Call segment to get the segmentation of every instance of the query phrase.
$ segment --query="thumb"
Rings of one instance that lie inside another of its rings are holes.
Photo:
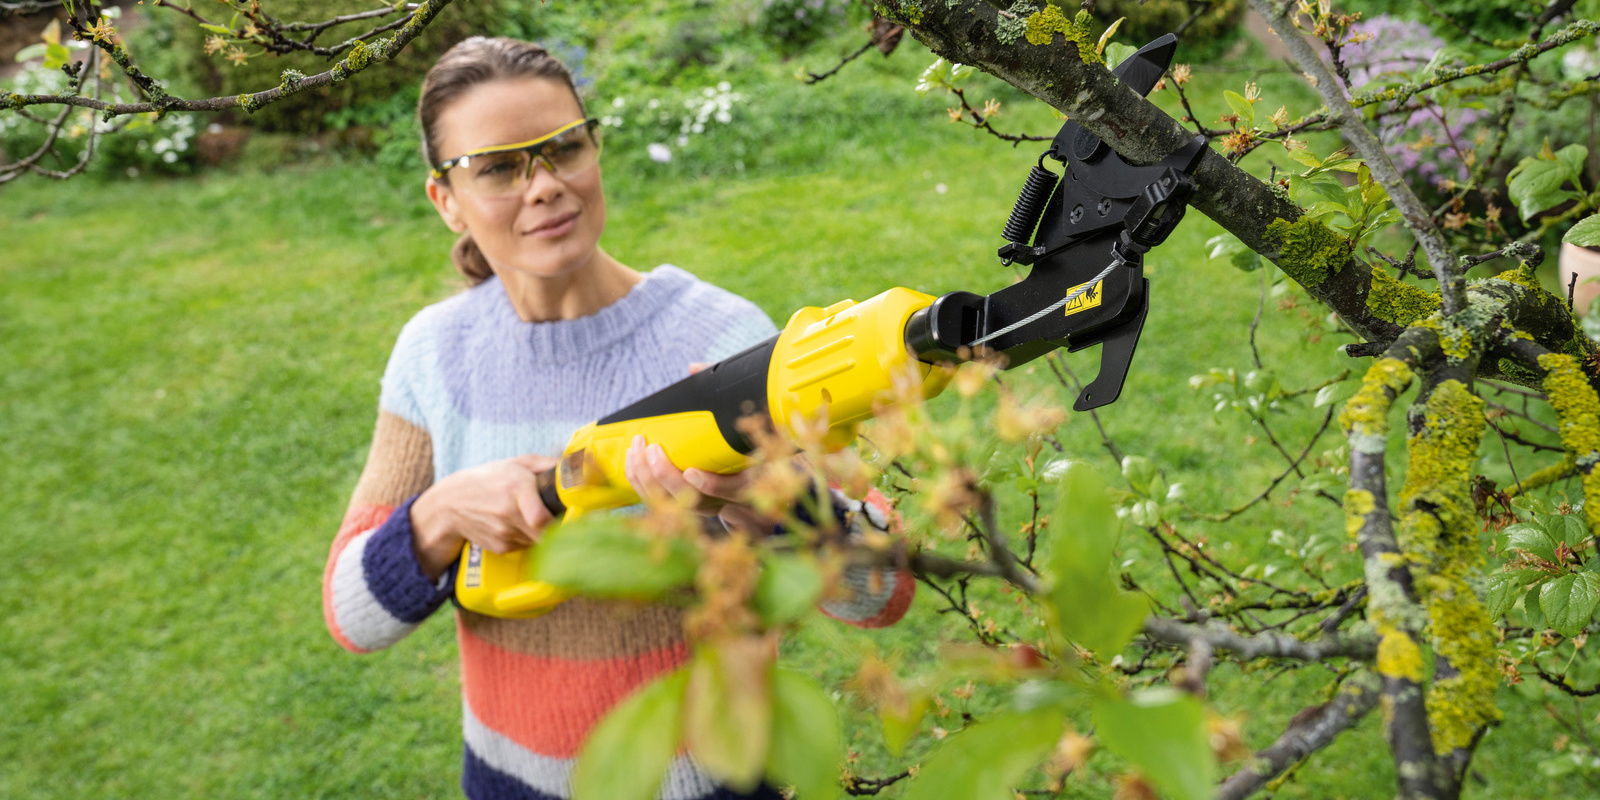
[[[556,466],[558,459],[540,454],[526,454],[513,458],[514,462],[535,473],[543,472]]]

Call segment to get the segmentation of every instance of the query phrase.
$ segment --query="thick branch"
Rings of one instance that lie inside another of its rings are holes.
[[[1144,97],[1138,96],[1096,61],[1085,62],[1073,42],[1033,46],[1020,36],[1003,40],[998,32],[999,12],[989,4],[974,0],[909,3],[889,0],[880,5],[936,53],[953,62],[976,66],[1031,94],[1071,117],[1133,164],[1153,164],[1184,145],[1195,135]],[[1199,189],[1190,204],[1253,249],[1283,267],[1282,240],[1269,236],[1268,227],[1276,220],[1296,221],[1303,214],[1297,206],[1219,153],[1207,149],[1193,175]],[[1292,263],[1287,270],[1315,298],[1331,308],[1365,339],[1389,341],[1399,334],[1401,327],[1374,314],[1365,304],[1372,276],[1369,266],[1352,257],[1334,269],[1308,277]]]
[[[1388,416],[1395,398],[1411,384],[1414,369],[1441,356],[1437,336],[1427,328],[1411,328],[1395,341],[1387,353],[1369,369],[1360,391],[1348,402],[1341,420],[1350,441],[1350,487],[1345,500],[1349,526],[1355,526],[1369,592],[1368,612],[1380,638],[1377,665],[1386,705],[1386,733],[1395,759],[1401,798],[1432,798],[1440,796],[1434,783],[1435,761],[1423,690],[1423,665],[1419,637],[1428,619],[1416,600],[1412,578],[1393,531],[1387,497],[1385,458],[1389,437]]]

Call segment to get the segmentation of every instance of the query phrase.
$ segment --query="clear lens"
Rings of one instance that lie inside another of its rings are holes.
[[[490,197],[510,196],[523,193],[528,187],[535,161],[544,164],[558,178],[567,178],[581,174],[597,164],[600,147],[586,126],[580,126],[527,149],[470,155],[457,165],[458,173],[465,173],[467,189],[475,195]]]
[[[469,177],[469,188],[475,194],[493,196],[516,193],[520,187],[526,187],[530,154],[526,151],[511,151],[470,156],[464,170]]]

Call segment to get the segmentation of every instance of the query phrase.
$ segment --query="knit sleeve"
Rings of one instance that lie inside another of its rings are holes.
[[[720,320],[715,334],[709,337],[704,351],[699,360],[708,363],[716,363],[770,338],[777,333],[777,329],[763,311],[753,303],[739,296],[724,292],[717,300],[717,308],[709,318]]]
[[[379,413],[367,462],[329,554],[323,581],[324,619],[335,641],[353,652],[368,652],[387,647],[410,633],[449,597],[448,582],[435,583],[424,574],[414,552],[410,519],[410,503],[433,482],[432,443],[411,385],[407,362],[415,356],[415,325],[407,325],[385,372]]]
[[[893,625],[905,615],[915,594],[916,580],[910,571],[862,565],[847,566],[834,596],[822,602],[818,607],[826,615],[861,628],[878,628]],[[862,500],[851,499],[837,487],[831,491],[835,517],[845,525],[847,536],[858,537],[868,529],[892,534],[898,526],[898,514],[881,493],[872,488]]]

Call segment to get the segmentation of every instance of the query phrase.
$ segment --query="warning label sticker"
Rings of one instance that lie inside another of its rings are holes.
[[[1099,307],[1102,302],[1102,284],[1098,284],[1091,287],[1082,294],[1067,303],[1065,307],[1064,315],[1071,315],[1089,309]],[[1067,295],[1070,295],[1087,284],[1080,284],[1068,290]]]
[[[468,588],[478,588],[482,582],[482,565],[483,561],[482,550],[479,546],[474,544],[469,546],[465,574],[463,578],[463,585]]]

